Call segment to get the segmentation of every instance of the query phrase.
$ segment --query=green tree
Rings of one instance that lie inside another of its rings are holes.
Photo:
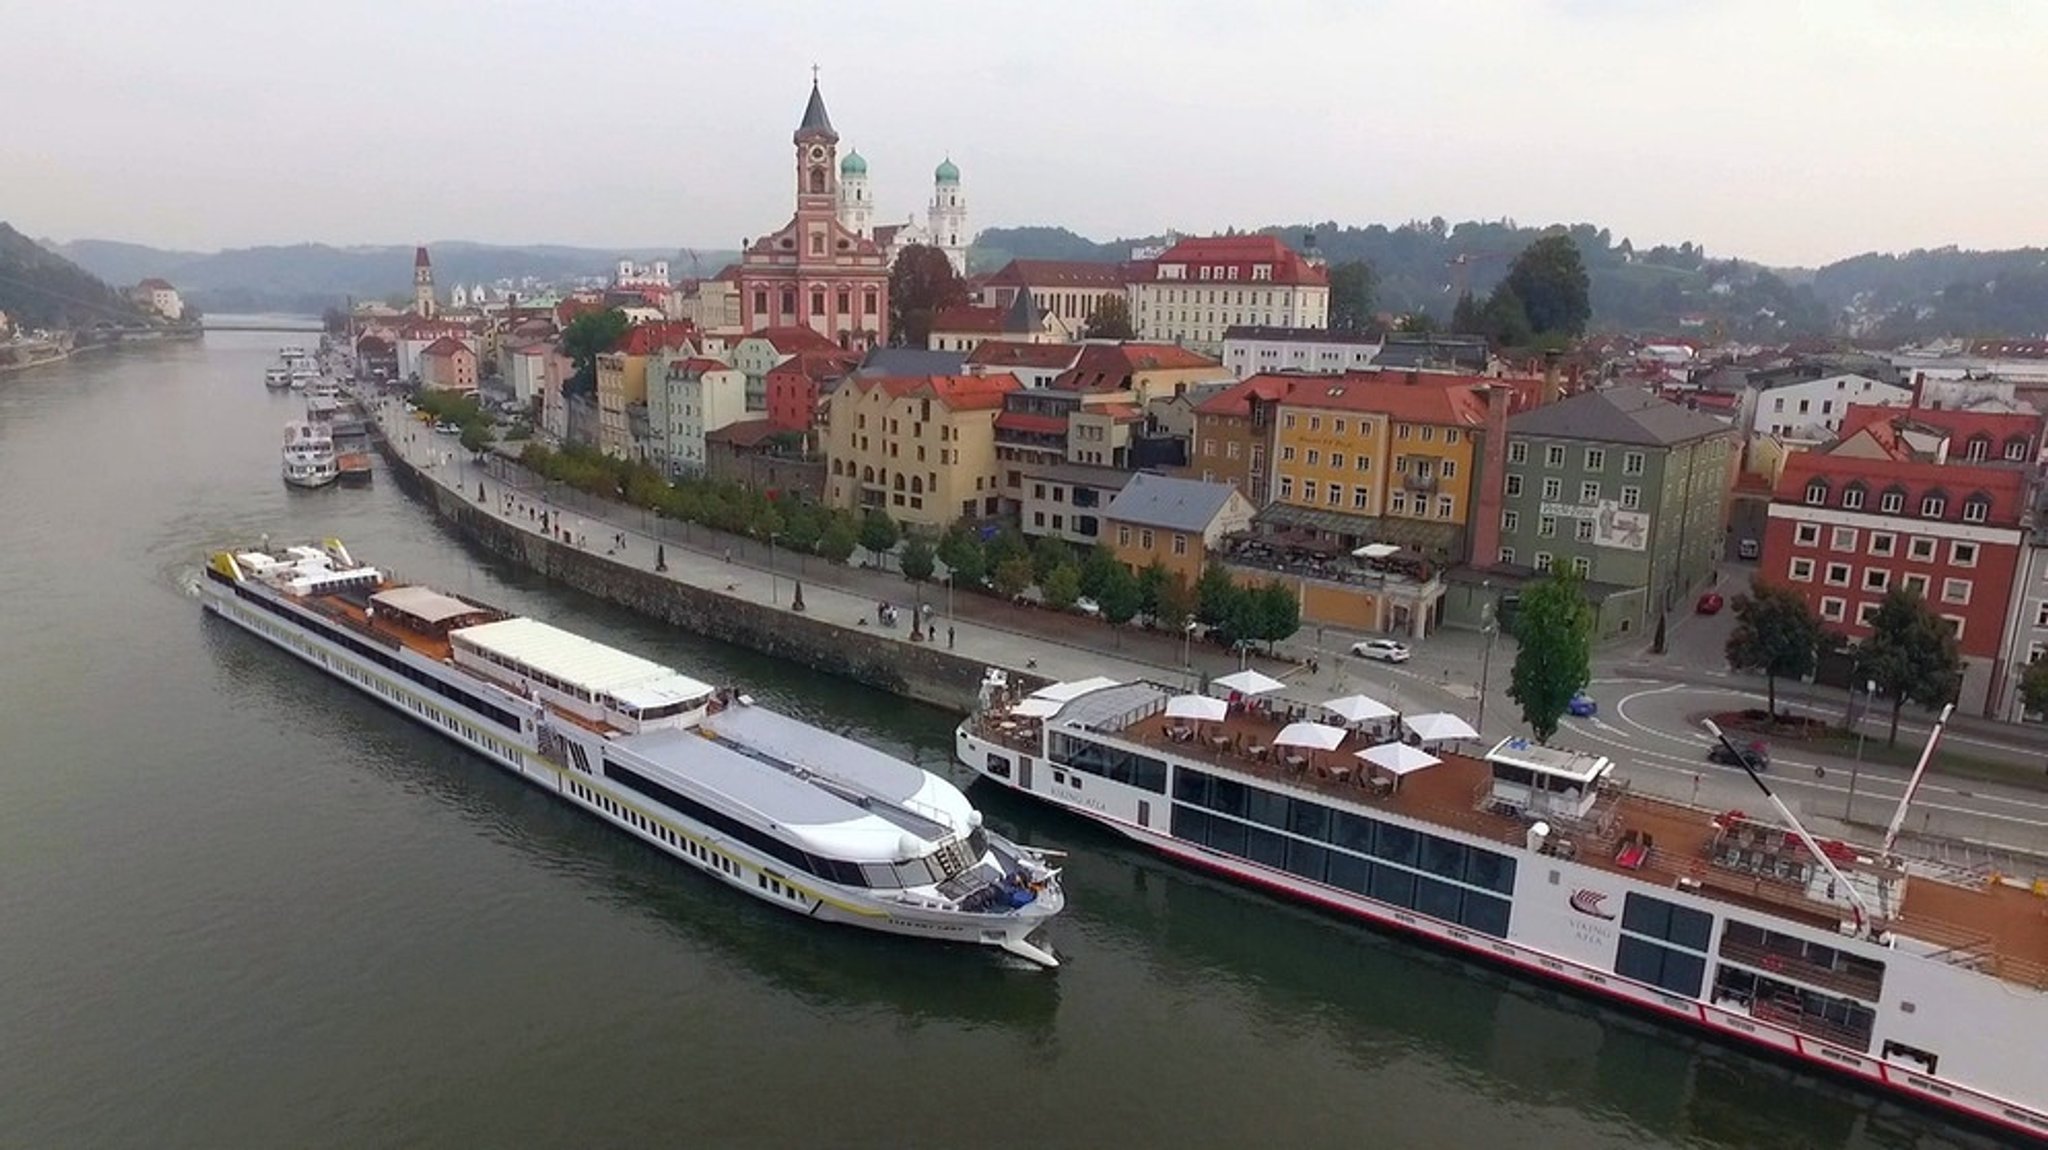
[[[954,585],[980,586],[987,572],[987,553],[977,534],[971,530],[957,525],[945,533],[937,548],[937,557],[945,563]]]
[[[1121,294],[1109,294],[1102,297],[1085,321],[1084,336],[1091,339],[1116,339],[1125,340],[1135,338],[1135,330],[1126,298]]]
[[[1299,600],[1294,591],[1277,578],[1249,592],[1245,597],[1252,605],[1251,620],[1256,630],[1241,636],[1265,641],[1271,654],[1277,642],[1289,638],[1299,630],[1301,621]]]
[[[1033,570],[1029,559],[1024,557],[1012,557],[1002,561],[994,568],[993,581],[996,590],[1007,599],[1015,599],[1031,586],[1033,581]]]
[[[878,509],[870,508],[861,520],[858,537],[859,545],[874,554],[878,563],[882,562],[882,556],[894,548],[900,537],[898,526],[886,513]]]
[[[1042,585],[1055,568],[1073,562],[1072,551],[1065,542],[1054,536],[1040,536],[1032,546],[1031,559],[1035,581]]]
[[[461,425],[460,443],[463,449],[474,455],[480,455],[488,450],[493,440],[488,424],[481,420],[477,420]]]
[[[561,350],[575,367],[563,390],[569,395],[588,395],[596,393],[596,358],[616,345],[630,326],[628,318],[623,311],[613,308],[597,312],[587,312],[577,316],[564,328],[559,341]]]
[[[1737,595],[1730,605],[1737,622],[1724,647],[1727,660],[1732,669],[1762,672],[1766,677],[1768,706],[1773,717],[1777,714],[1775,688],[1778,677],[1803,678],[1814,671],[1821,653],[1839,642],[1800,593],[1788,587],[1758,582],[1749,593]]]
[[[1005,524],[986,546],[986,568],[992,572],[1003,563],[1013,559],[1030,560],[1030,547],[1023,534],[1014,527]]]
[[[1908,700],[1932,710],[1955,699],[1963,668],[1952,628],[1929,608],[1918,593],[1897,585],[1890,590],[1870,620],[1871,633],[1853,649],[1857,676],[1875,682],[1891,701],[1889,745],[1895,745],[1900,712]]]
[[[1160,597],[1171,577],[1162,562],[1156,558],[1138,572],[1135,579],[1140,595],[1139,613],[1157,619],[1160,608]]]
[[[2038,714],[2048,711],[2048,659],[2041,659],[2028,664],[2022,675],[2019,689],[2021,698],[2026,711]]]
[[[1374,323],[1378,277],[1367,261],[1353,259],[1329,266],[1328,328],[1334,332],[1357,333],[1368,330]]]
[[[943,250],[929,245],[911,244],[899,253],[890,271],[889,296],[891,343],[920,349],[927,345],[934,317],[939,311],[968,302],[968,290]]]
[[[1079,567],[1069,560],[1054,568],[1041,583],[1046,605],[1062,611],[1072,608],[1081,595]]]
[[[1139,612],[1142,599],[1137,579],[1123,563],[1113,563],[1108,575],[1094,596],[1100,607],[1103,618],[1111,624],[1120,627],[1130,622]]]
[[[931,578],[935,570],[935,552],[933,546],[922,533],[912,533],[906,537],[899,555],[899,565],[905,577],[914,582],[925,582]]]
[[[1540,743],[1548,743],[1573,698],[1590,680],[1590,639],[1593,615],[1583,596],[1578,576],[1554,569],[1548,578],[1523,590],[1515,631],[1519,646],[1512,670],[1509,696],[1521,706],[1523,717]]]
[[[815,550],[821,557],[834,564],[844,564],[853,553],[858,543],[856,531],[844,517],[834,516],[822,531]]]
[[[1426,312],[1417,311],[1402,315],[1395,323],[1395,331],[1405,334],[1428,334],[1438,331],[1440,326],[1436,320]]]
[[[1107,549],[1098,545],[1089,548],[1081,555],[1081,590],[1083,595],[1099,600],[1107,583],[1118,570],[1128,574],[1128,569],[1111,555]]]
[[[1206,626],[1215,627],[1224,626],[1241,600],[1245,597],[1243,590],[1232,579],[1220,563],[1210,562],[1205,567],[1194,588],[1195,602],[1195,618]]]
[[[806,503],[794,502],[787,505],[784,514],[785,524],[783,530],[784,542],[790,549],[807,553],[814,553],[825,528],[825,523],[816,506]]]
[[[1494,291],[1480,310],[1479,319],[1480,331],[1498,348],[1526,347],[1536,342],[1536,333],[1527,316],[1519,295],[1504,283]]]
[[[1536,241],[1518,255],[1501,286],[1518,297],[1531,329],[1538,335],[1558,334],[1573,337],[1582,335],[1591,316],[1590,281],[1578,247],[1569,233],[1559,232]]]
[[[1482,307],[1468,290],[1460,295],[1454,307],[1450,324],[1450,331],[1456,334],[1480,336],[1487,334]]]
[[[786,524],[780,511],[772,503],[763,502],[749,509],[747,516],[747,534],[757,539],[766,540],[778,537],[782,534]]]
[[[1157,625],[1163,629],[1178,632],[1191,620],[1196,608],[1196,594],[1182,574],[1174,573],[1160,588],[1152,614]]]

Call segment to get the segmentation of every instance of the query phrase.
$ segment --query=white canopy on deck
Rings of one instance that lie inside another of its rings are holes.
[[[1439,764],[1442,760],[1426,751],[1400,742],[1390,742],[1371,747],[1357,753],[1357,757],[1394,775],[1399,776]]]
[[[1051,684],[1032,693],[1031,697],[1063,703],[1100,689],[1118,685],[1118,680],[1103,676],[1096,676],[1079,680]]]
[[[1064,706],[1064,702],[1053,699],[1034,696],[1023,700],[1009,710],[1012,716],[1028,718],[1044,718],[1055,714]]]
[[[1394,709],[1370,697],[1360,694],[1353,694],[1326,701],[1319,705],[1325,710],[1347,722],[1364,722],[1393,717],[1397,713]]]
[[[1419,739],[1425,742],[1432,742],[1461,739],[1477,739],[1480,734],[1464,720],[1453,714],[1440,712],[1406,717],[1403,722],[1404,726]]]
[[[1274,739],[1274,746],[1310,748],[1320,750],[1332,750],[1341,744],[1348,732],[1341,728],[1313,722],[1294,722],[1282,729]]]
[[[1214,686],[1249,696],[1255,696],[1280,690],[1285,686],[1283,682],[1254,669],[1246,669],[1226,675],[1214,680]]]
[[[1200,721],[1221,721],[1227,717],[1228,705],[1224,700],[1202,695],[1183,695],[1169,699],[1165,712],[1168,717]]]

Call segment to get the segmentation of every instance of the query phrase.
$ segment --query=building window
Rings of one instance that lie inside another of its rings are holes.
[[[1912,537],[1909,542],[1909,557],[1913,560],[1919,562],[1933,562],[1936,550],[1936,543],[1934,539],[1923,537]]]
[[[1963,520],[1968,523],[1984,523],[1988,516],[1988,501],[1977,497],[1973,497],[1963,504]]]
[[[1291,446],[1282,446],[1280,453],[1280,458],[1282,462],[1294,462],[1296,458],[1296,454],[1295,449]]]
[[[1283,501],[1292,499],[1293,487],[1291,476],[1279,476],[1279,496]]]
[[[1942,601],[1947,604],[1966,605],[1971,601],[1972,581],[1967,579],[1945,578],[1943,582]]]
[[[1850,585],[1851,579],[1851,568],[1848,564],[1838,563],[1829,563],[1826,568],[1825,583],[1830,586],[1846,587]]]
[[[1175,533],[1172,537],[1172,553],[1177,556],[1186,556],[1188,547],[1188,537],[1182,533]]]
[[[1296,416],[1292,413],[1288,413],[1284,416],[1283,423],[1284,428],[1290,430],[1295,429],[1296,425]]]
[[[1372,460],[1370,456],[1365,454],[1361,454],[1356,457],[1356,465],[1355,470],[1361,473],[1369,473],[1371,469]]]
[[[1625,486],[1620,489],[1620,506],[1624,509],[1638,509],[1640,505],[1640,488],[1633,486]]]
[[[1922,516],[1929,518],[1939,518],[1945,513],[1945,498],[1938,494],[1929,494],[1923,498],[1921,509]]]
[[[1543,481],[1542,496],[1545,501],[1555,502],[1561,499],[1562,487],[1562,480],[1556,477],[1546,477]]]
[[[1312,504],[1317,501],[1318,491],[1318,481],[1311,479],[1305,479],[1302,484],[1302,492],[1304,502]]]
[[[2038,629],[2048,628],[2048,599],[2037,603],[2036,622],[2034,626]],[[2029,662],[2035,661],[2030,656]]]
[[[1930,582],[1929,576],[1924,574],[1909,573],[1901,575],[1900,584],[1903,589],[1925,598],[1929,588]]]
[[[1368,510],[1370,502],[1370,488],[1366,486],[1355,486],[1353,490],[1353,509],[1362,511]]]
[[[1502,511],[1501,527],[1504,532],[1512,533],[1518,530],[1519,522],[1519,512],[1511,509]]]
[[[1623,459],[1623,475],[1638,476],[1644,474],[1645,457],[1643,453],[1631,451],[1624,454]]]
[[[1118,545],[1122,547],[1126,547],[1130,546],[1131,540],[1131,531],[1128,525],[1120,525],[1118,529]]]
[[[1791,560],[1788,573],[1791,581],[1808,582],[1812,581],[1815,567],[1814,560],[1806,558],[1795,558]]]
[[[1332,452],[1329,458],[1329,467],[1333,470],[1342,470],[1345,465],[1345,457],[1342,453],[1336,452]]]
[[[1452,496],[1446,495],[1439,495],[1437,501],[1437,513],[1439,518],[1449,519],[1454,517],[1454,500]]]
[[[1599,471],[1604,470],[1604,450],[1599,448],[1586,448],[1584,458],[1584,469],[1588,471]]]
[[[1394,514],[1405,514],[1407,510],[1407,501],[1405,492],[1396,489],[1390,496],[1389,513]]]
[[[1820,527],[1816,524],[1802,523],[1795,526],[1795,544],[1804,547],[1811,547],[1818,546],[1820,539]]]
[[[1955,541],[1951,543],[1951,562],[1953,566],[1968,568],[1976,566],[1978,554],[1978,545],[1970,542]]]
[[[1948,624],[1954,638],[1959,642],[1963,637],[1965,626],[1964,617],[1952,615],[1943,615],[1939,617],[1942,622]]]
[[[1526,442],[1520,441],[1510,442],[1508,449],[1508,462],[1512,464],[1526,464],[1527,449]]]
[[[1523,484],[1522,475],[1512,474],[1505,478],[1504,494],[1508,497],[1520,497],[1523,493]]]
[[[1139,544],[1141,549],[1150,553],[1154,548],[1154,532],[1150,529],[1141,529],[1139,536]]]
[[[1870,537],[1870,545],[1869,550],[1871,555],[1881,557],[1889,557],[1894,554],[1896,537],[1893,533],[1885,532],[1873,532]]]
[[[1814,480],[1807,485],[1805,492],[1805,502],[1809,505],[1822,505],[1826,504],[1827,490],[1826,484],[1819,480]]]
[[[1845,618],[1846,603],[1843,599],[1832,597],[1822,597],[1820,601],[1820,614],[1824,620],[1832,622],[1840,622]]]
[[[1554,468],[1563,467],[1565,462],[1565,448],[1561,445],[1549,445],[1546,449],[1546,466]]]
[[[1457,445],[1460,441],[1460,432],[1458,428],[1446,428],[1444,434],[1444,441],[1446,445]]]
[[[1895,489],[1885,491],[1880,498],[1880,511],[1886,514],[1898,514],[1903,510],[1904,492]]]
[[[1880,601],[1866,601],[1858,605],[1855,622],[1860,626],[1870,626],[1873,617],[1882,606]]]
[[[1589,519],[1577,519],[1575,523],[1575,529],[1574,536],[1576,542],[1591,542],[1594,534],[1594,522]]]
[[[1864,572],[1863,589],[1867,591],[1883,592],[1887,590],[1889,581],[1889,570],[1881,567],[1867,567]]]
[[[1307,449],[1305,461],[1308,466],[1313,467],[1318,467],[1321,463],[1321,458],[1320,451],[1316,449]]]
[[[1554,537],[1556,533],[1556,520],[1554,516],[1545,515],[1539,517],[1537,533],[1539,537]]]
[[[1575,556],[1570,563],[1574,573],[1582,578],[1590,576],[1591,566],[1590,558],[1582,556]]]
[[[1551,570],[1552,564],[1552,555],[1547,552],[1537,552],[1534,557],[1532,565],[1537,572],[1547,572]]]
[[[1842,504],[1843,508],[1849,510],[1860,510],[1864,504],[1865,490],[1860,486],[1853,484],[1844,490]]]
[[[1439,460],[1439,471],[1442,478],[1447,479],[1455,479],[1457,472],[1457,461],[1450,459]]]
[[[1832,550],[1838,551],[1853,552],[1857,549],[1859,538],[1859,532],[1857,528],[1837,526],[1832,530],[1830,546]]]
[[[1516,554],[1515,549],[1511,547],[1502,547],[1499,551],[1499,563],[1506,565],[1510,565],[1515,562]]]
[[[1587,505],[1597,504],[1600,499],[1600,484],[1596,481],[1584,481],[1581,486],[1579,503]]]

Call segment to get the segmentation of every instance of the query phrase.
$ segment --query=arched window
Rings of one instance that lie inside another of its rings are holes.
[[[1827,502],[1828,488],[1826,482],[1817,478],[1810,481],[1805,490],[1805,502],[1809,505],[1823,505]]]
[[[903,474],[899,473],[894,477],[893,486],[894,490],[899,491],[904,490],[905,486]]]
[[[875,475],[873,466],[863,467],[862,476],[863,483],[873,483]]]
[[[2005,444],[2004,457],[2007,461],[2020,462],[2025,461],[2028,453],[2028,441],[2025,436],[2015,435],[2008,438]]]
[[[1964,501],[1962,512],[1964,521],[1970,523],[1984,523],[1988,518],[1988,512],[1991,501],[1988,495],[1982,492],[1975,492]]]
[[[922,477],[917,476],[912,476],[910,483],[910,492],[913,494],[923,494],[923,489]]]
[[[1924,494],[1921,506],[1921,516],[1928,518],[1940,518],[1945,514],[1946,500],[1945,493],[1936,488]]]
[[[1966,451],[1966,461],[1971,462],[1982,462],[1990,457],[1991,439],[1987,434],[1980,432],[1970,437],[1967,442]]]
[[[1864,506],[1866,495],[1865,485],[1859,481],[1853,481],[1845,487],[1842,500],[1842,508],[1850,510],[1859,510]]]
[[[823,194],[826,190],[826,174],[823,167],[812,167],[810,171],[810,193],[815,194]]]

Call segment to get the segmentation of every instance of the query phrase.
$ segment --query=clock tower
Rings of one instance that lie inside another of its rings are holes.
[[[796,156],[798,230],[800,234],[799,265],[831,262],[832,244],[838,213],[838,166],[836,149],[839,138],[831,123],[815,77],[802,122],[793,134]]]

